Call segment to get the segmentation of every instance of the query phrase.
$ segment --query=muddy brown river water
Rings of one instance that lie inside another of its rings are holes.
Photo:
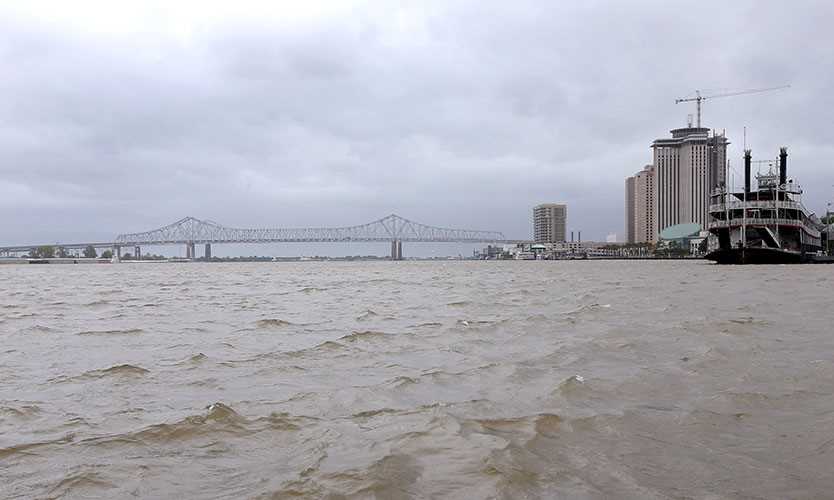
[[[558,498],[601,499],[834,498],[834,266],[721,267],[695,262],[411,262],[196,264],[131,264],[88,266],[0,266],[0,498],[181,498],[186,499]]]

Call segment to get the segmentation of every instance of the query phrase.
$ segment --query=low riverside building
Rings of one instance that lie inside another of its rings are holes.
[[[499,246],[489,245],[481,250],[475,250],[473,254],[474,259],[479,260],[497,260],[505,258],[509,258],[510,253],[514,246],[510,245]]]
[[[834,239],[834,223],[826,225],[821,234],[821,241],[823,250],[826,254],[831,255],[834,250],[834,242],[831,240]]]
[[[545,243],[527,243],[519,244],[507,249],[501,258],[517,260],[556,260],[582,258],[590,254],[620,255],[612,249],[620,250],[620,245],[605,242],[579,241],[572,242]]]
[[[668,227],[660,232],[658,246],[662,249],[666,249],[670,247],[675,247],[683,251],[687,251],[692,255],[698,255],[702,253],[701,246],[704,241],[708,236],[708,232],[702,231],[701,226],[695,223],[687,223]]]

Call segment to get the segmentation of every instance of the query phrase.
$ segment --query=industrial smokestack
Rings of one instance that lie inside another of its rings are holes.
[[[751,149],[746,149],[744,157],[744,189],[745,195],[750,195],[751,159]]]
[[[787,147],[780,147],[780,164],[779,168],[780,180],[780,186],[784,186],[787,181]]]

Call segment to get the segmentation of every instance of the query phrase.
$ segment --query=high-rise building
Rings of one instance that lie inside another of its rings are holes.
[[[628,243],[655,243],[657,238],[654,210],[654,165],[648,165],[641,171],[626,179],[626,234]]]
[[[670,226],[683,223],[697,223],[704,229],[709,221],[708,209],[710,192],[715,188],[725,183],[726,148],[729,143],[723,135],[710,135],[710,129],[689,127],[671,130],[672,138],[654,140],[652,145],[654,160],[654,187],[653,191],[654,203],[655,234]]]
[[[533,208],[533,232],[534,240],[538,243],[556,243],[566,241],[567,211],[567,204],[542,204]]]
[[[635,180],[635,187],[634,191],[635,195],[635,207],[634,234],[636,243],[654,243],[657,239],[657,235],[655,222],[654,191],[655,171],[654,166],[648,165],[634,176]]]
[[[628,243],[635,243],[635,233],[634,229],[635,225],[635,205],[634,192],[635,176],[626,177],[625,184],[625,241]]]

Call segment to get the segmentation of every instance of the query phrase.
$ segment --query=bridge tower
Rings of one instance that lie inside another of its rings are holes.
[[[403,260],[402,247],[402,241],[398,239],[391,240],[391,260]]]

